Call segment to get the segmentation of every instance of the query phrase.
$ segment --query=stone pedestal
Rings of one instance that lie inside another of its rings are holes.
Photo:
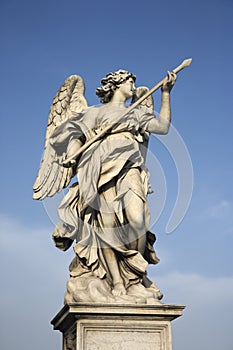
[[[60,330],[63,334],[63,350],[127,350],[131,349],[136,350],[172,350],[171,331],[171,321],[176,318],[182,315],[184,306],[159,304],[153,305],[132,305],[88,304],[75,304],[65,305],[51,322],[55,330]]]

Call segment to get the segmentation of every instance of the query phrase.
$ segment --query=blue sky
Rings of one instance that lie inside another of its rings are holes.
[[[180,73],[172,94],[173,126],[181,136],[191,157],[194,174],[194,187],[191,204],[181,224],[169,235],[165,233],[168,220],[175,202],[178,190],[178,172],[174,160],[158,138],[152,138],[149,148],[160,164],[166,179],[167,193],[164,210],[152,229],[157,233],[157,249],[161,263],[149,271],[165,295],[164,301],[168,303],[178,303],[187,305],[184,315],[173,323],[173,350],[216,349],[230,350],[233,342],[231,319],[233,308],[233,260],[232,256],[233,232],[233,172],[232,155],[233,105],[232,90],[233,72],[232,68],[233,56],[232,35],[233,0],[186,1],[182,0],[161,2],[149,0],[141,1],[52,1],[2,0],[0,6],[1,66],[1,155],[2,159],[1,188],[2,199],[0,208],[2,281],[1,312],[1,343],[4,350],[21,349],[31,349],[32,340],[34,350],[43,348],[56,349],[61,348],[61,335],[52,330],[49,322],[61,307],[68,273],[68,265],[73,255],[72,251],[63,254],[54,248],[51,239],[53,224],[42,203],[32,200],[32,186],[39,167],[42,154],[47,117],[52,98],[65,78],[72,74],[79,74],[84,78],[86,86],[86,97],[90,106],[99,103],[95,91],[104,75],[110,71],[122,68],[132,71],[137,77],[137,84],[151,87],[185,58],[193,57],[192,65]],[[159,182],[153,162],[148,162],[156,194],[151,200],[153,213],[159,205]],[[156,111],[160,105],[160,92],[154,95]]]

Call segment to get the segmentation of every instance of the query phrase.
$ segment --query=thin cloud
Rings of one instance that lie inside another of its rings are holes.
[[[54,350],[61,348],[61,334],[52,330],[50,321],[63,306],[63,297],[65,290],[65,285],[68,278],[68,266],[73,256],[72,248],[69,253],[61,252],[54,247],[50,237],[50,228],[41,228],[31,229],[8,217],[0,215],[1,239],[0,254],[2,262],[2,277],[3,285],[0,303],[1,311],[1,348],[8,350],[17,348],[26,350],[30,348],[29,344],[34,344],[34,350],[39,350],[43,348]],[[230,349],[233,342],[233,334],[230,328],[233,309],[233,277],[211,277],[194,274],[175,272],[158,276],[154,276],[154,271],[151,267],[149,274],[164,294],[164,303],[173,304],[185,304],[186,308],[182,317],[172,323],[173,335],[173,350],[187,350],[205,349],[218,350],[224,343],[224,349]],[[33,322],[28,322],[32,317],[33,309]],[[14,337],[12,337],[12,329],[14,329]],[[44,336],[38,337],[38,333]]]
[[[219,219],[223,219],[230,216],[233,212],[233,204],[226,200],[221,200],[220,202],[207,209],[207,213],[210,218]]]
[[[197,274],[182,274],[178,272],[175,272],[157,277],[156,282],[165,295],[164,302],[170,304],[181,304],[186,305],[183,316],[172,323],[173,331],[173,349],[186,350],[184,349],[194,350],[198,348],[215,350],[222,349],[229,349],[232,347],[233,337],[231,326],[232,322],[233,302],[233,277],[219,277],[221,278],[208,277]]]
[[[6,350],[10,350],[15,348],[29,350],[33,344],[33,350],[48,349],[53,350],[61,348],[61,333],[53,331],[50,321],[56,314],[63,305],[63,296],[65,292],[66,284],[69,275],[68,271],[68,267],[73,255],[72,250],[69,254],[64,254],[54,247],[51,237],[50,228],[30,228],[8,216],[0,215],[0,235],[1,239],[0,250],[0,256],[2,271],[1,275],[2,283],[0,304],[1,312],[0,320],[1,324],[0,337],[0,347]],[[12,328],[14,331],[14,337],[12,337]]]

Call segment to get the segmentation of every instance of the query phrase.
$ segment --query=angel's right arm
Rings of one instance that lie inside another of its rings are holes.
[[[79,151],[80,148],[82,147],[83,143],[81,140],[82,139],[78,139],[74,138],[75,139],[72,139],[68,145],[67,149],[66,158],[70,158]],[[66,164],[66,168],[67,167],[73,166],[76,162],[74,158],[70,163]]]
[[[67,147],[66,155],[66,159],[73,159],[68,163],[63,163],[63,166],[68,167],[72,167],[76,162],[75,155],[83,145],[85,142],[85,140],[90,140],[94,135],[93,129],[94,130],[96,126],[96,120],[98,112],[98,110],[94,107],[90,107],[85,113],[84,117],[82,121],[83,129],[84,134],[83,137],[77,134],[77,137],[73,136],[70,140]]]

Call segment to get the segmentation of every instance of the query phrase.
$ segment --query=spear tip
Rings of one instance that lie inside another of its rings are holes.
[[[185,68],[186,67],[190,66],[190,65],[192,62],[192,58],[187,58],[189,59],[185,59],[182,64]]]

